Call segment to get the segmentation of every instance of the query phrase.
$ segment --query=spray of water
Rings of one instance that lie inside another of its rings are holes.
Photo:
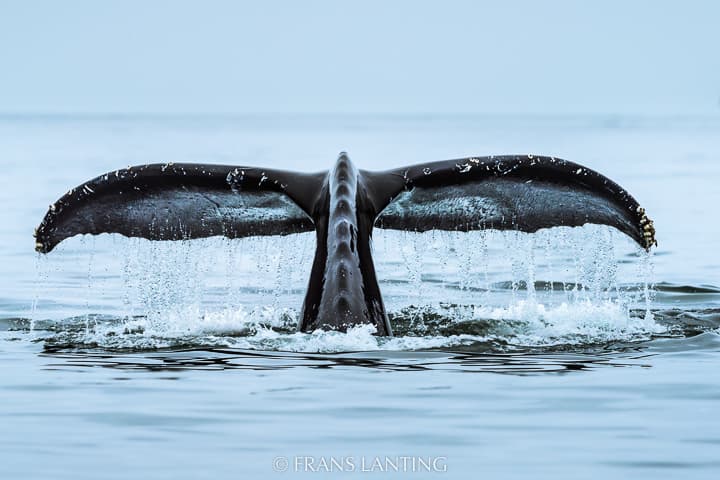
[[[398,336],[391,339],[375,337],[372,326],[357,327],[346,333],[320,331],[307,334],[295,332],[299,307],[302,303],[314,250],[314,237],[310,234],[236,240],[214,238],[180,242],[154,242],[103,235],[96,241],[73,245],[74,239],[58,256],[64,258],[58,279],[42,280],[64,292],[84,293],[84,301],[66,300],[66,311],[83,302],[87,311],[82,328],[66,328],[53,341],[110,348],[155,348],[182,345],[220,345],[241,348],[310,351],[441,348],[490,344],[493,349],[589,344],[646,339],[665,330],[653,320],[652,256],[638,253],[623,236],[605,227],[589,226],[574,229],[558,228],[530,234],[492,231],[464,232],[412,232],[376,231],[374,242],[376,265],[388,311]],[[36,318],[41,301],[34,301],[32,318]],[[644,316],[632,314],[640,305],[644,308]],[[72,268],[85,263],[84,275]]]

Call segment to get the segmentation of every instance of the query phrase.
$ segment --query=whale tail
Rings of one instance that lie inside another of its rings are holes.
[[[47,253],[65,239],[78,234],[114,233],[153,240],[180,240],[213,236],[239,237],[289,234],[316,231],[316,252],[299,326],[301,332],[321,328],[345,329],[359,323],[374,323],[380,335],[392,334],[375,274],[370,245],[373,228],[421,231],[433,229],[463,231],[486,229],[517,230],[527,232],[557,226],[578,226],[589,223],[609,225],[628,235],[646,250],[656,243],[654,226],[636,200],[620,186],[600,174],[578,164],[550,157],[526,156],[474,157],[421,164],[382,172],[358,170],[343,153],[332,171],[308,174],[261,168],[190,164],[156,164],[131,167],[102,175],[73,189],[52,205],[35,233],[37,251]]]

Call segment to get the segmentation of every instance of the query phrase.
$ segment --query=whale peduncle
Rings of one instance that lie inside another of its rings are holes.
[[[325,188],[327,197],[314,216],[317,234],[317,248],[305,303],[299,327],[301,331],[310,331],[320,327],[344,331],[351,326],[370,323],[375,325],[379,335],[391,335],[375,273],[371,252],[370,241],[375,212],[362,207],[369,204],[366,191],[361,182],[360,173],[344,151],[328,175]]]

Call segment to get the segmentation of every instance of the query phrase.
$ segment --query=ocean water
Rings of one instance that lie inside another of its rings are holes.
[[[138,478],[352,478],[366,473],[381,478],[717,478],[720,473],[720,266],[717,216],[713,210],[720,202],[720,117],[372,116],[295,116],[0,116],[0,227],[0,478],[55,479]],[[34,252],[32,233],[50,204],[70,188],[104,172],[130,165],[161,162],[221,163],[314,171],[329,169],[342,149],[361,167],[369,170],[474,155],[532,152],[569,159],[599,171],[631,191],[655,222],[659,247],[647,255],[620,233],[606,227],[558,228],[537,232],[409,233],[376,230],[373,243],[380,284],[397,336],[379,339],[369,326],[338,332],[296,333],[295,329],[314,250],[313,234],[231,240],[220,238],[164,243],[108,235],[70,238],[45,257]]]

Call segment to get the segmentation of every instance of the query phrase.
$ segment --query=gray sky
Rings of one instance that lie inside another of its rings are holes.
[[[720,113],[720,2],[708,1],[447,1],[234,1],[66,0],[60,1],[0,0],[0,112],[84,112],[215,113],[296,112],[445,113],[624,113],[628,114]]]

